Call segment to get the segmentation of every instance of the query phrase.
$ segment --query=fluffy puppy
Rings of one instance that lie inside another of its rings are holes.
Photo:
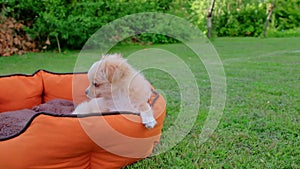
[[[86,94],[91,100],[87,102],[84,102],[77,106],[73,113],[74,114],[80,114],[101,112],[116,111],[129,111],[133,112],[140,113],[142,121],[146,128],[152,128],[156,125],[156,121],[153,115],[153,111],[148,103],[148,99],[150,98],[151,94],[151,87],[148,81],[138,72],[130,66],[124,58],[119,54],[112,54],[110,55],[104,55],[100,61],[94,63],[91,67],[88,72],[88,77],[90,84],[86,90]]]

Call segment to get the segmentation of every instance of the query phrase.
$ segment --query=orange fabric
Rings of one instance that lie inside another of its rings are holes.
[[[73,74],[72,85],[72,92],[73,102],[76,104],[78,104],[82,102],[87,100],[87,95],[86,97],[85,91],[89,85],[89,83],[88,79],[87,74],[75,74],[74,76]]]
[[[11,111],[27,108],[31,108],[36,105],[41,104],[41,97],[43,90],[43,86],[42,81],[41,72],[39,72],[35,74],[31,76],[31,75],[26,76],[22,75],[18,75],[6,76],[0,78],[0,112]]]
[[[0,142],[0,168],[10,169],[33,168],[38,168],[42,169],[51,168],[89,168],[89,153],[92,149],[91,145],[92,143],[83,132],[76,118],[63,118],[39,115],[32,123],[25,132],[17,137],[4,141]]]
[[[160,138],[166,108],[164,98],[160,96],[154,105],[155,118],[159,124],[153,129],[146,129],[142,124],[139,116],[131,115],[89,116],[91,117],[61,117],[46,115],[42,114],[36,117],[23,133],[11,139],[0,141],[0,168],[10,169],[23,168],[37,168],[41,169],[52,168],[65,168],[80,169],[87,168],[91,169],[108,168],[119,168],[137,161],[150,155],[154,147],[158,142]],[[72,75],[54,74],[43,71],[43,79],[45,100],[52,99],[56,97],[72,100],[72,96],[76,96],[69,90],[72,83]],[[81,74],[82,82],[82,86],[79,85],[77,92],[81,90],[83,93],[86,86],[85,77]],[[27,89],[36,87],[40,89],[40,85],[32,85],[34,82],[28,82]],[[31,76],[24,76],[19,78],[27,82]],[[7,90],[11,90],[7,84]],[[12,75],[10,78],[16,78]],[[33,76],[39,75],[41,77],[39,73]],[[22,93],[22,90],[17,91]]]
[[[88,79],[86,74],[55,74],[44,71],[42,73],[44,88],[44,93],[43,102],[46,102],[53,99],[58,98],[64,99],[68,100],[73,101],[73,92],[74,94],[74,98],[76,98],[76,104],[82,102],[82,101],[87,99],[85,95],[85,90],[88,86]]]

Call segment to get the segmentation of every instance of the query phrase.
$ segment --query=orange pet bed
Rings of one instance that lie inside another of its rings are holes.
[[[165,115],[166,108],[164,98],[156,93],[154,93],[149,101],[153,108],[156,119],[158,123],[153,129],[148,129],[144,127],[139,116],[130,112],[109,112],[101,114],[90,114],[77,116],[73,114],[58,113],[54,113],[50,111],[40,111],[31,116],[24,124],[23,128],[9,136],[0,138],[0,168],[6,169],[33,168],[38,168],[42,169],[51,168],[79,168],[77,169],[90,168],[96,169],[103,168],[120,168],[147,157],[151,154],[154,147],[159,141]],[[88,84],[86,73],[52,73],[44,70],[40,70],[32,75],[17,74],[4,76],[0,76],[0,131],[1,129],[1,122],[13,114],[18,110],[37,110],[47,103],[55,102],[56,99],[64,100],[64,102],[70,102],[75,105],[87,99],[86,98],[84,91]]]

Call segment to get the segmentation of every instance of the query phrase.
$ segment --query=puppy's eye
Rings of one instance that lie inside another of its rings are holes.
[[[99,87],[101,85],[99,84],[94,82],[91,84],[95,87]]]

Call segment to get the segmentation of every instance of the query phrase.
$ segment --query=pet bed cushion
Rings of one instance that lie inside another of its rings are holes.
[[[71,73],[65,74],[57,73],[55,74],[50,72],[44,71],[43,70],[42,76],[44,88],[44,91],[43,102],[46,102],[53,99],[58,98],[70,100],[75,101],[77,104],[87,99],[84,91],[87,87],[89,82],[88,81],[87,75],[85,73],[69,74]],[[71,90],[75,88],[77,90]]]
[[[27,108],[31,108],[36,105],[41,104],[42,100],[41,96],[43,91],[43,83],[41,75],[42,72],[39,71],[33,75],[22,75],[18,74],[14,75],[4,76],[0,78],[0,112],[6,111],[10,111]]]
[[[46,103],[35,106],[31,109],[25,109],[19,110],[0,113],[0,140],[4,140],[6,138],[12,137],[17,134],[22,132],[22,130],[34,115],[38,114],[40,112],[50,112],[57,115],[62,114],[71,114],[74,109],[74,107],[73,102],[67,100],[59,99],[53,99],[53,100],[46,102]]]
[[[150,155],[154,147],[159,141],[165,115],[165,101],[162,96],[156,97],[154,93],[149,103],[151,103],[156,100],[153,106],[155,117],[158,123],[156,127],[150,130],[145,128],[142,124],[140,117],[129,112],[112,112],[105,114],[91,114],[78,116],[70,114],[58,113],[50,112],[55,110],[47,109],[45,112],[42,106],[34,108],[37,112],[32,116],[21,131],[14,135],[0,140],[0,168],[10,169],[11,168],[41,168],[39,169],[51,168],[120,168],[144,158]],[[77,100],[85,100],[84,89],[88,86],[87,78],[85,73],[73,74],[57,74],[41,70],[32,75],[12,75],[0,77],[0,112],[4,112],[13,114],[18,109],[23,109],[24,116],[35,106],[53,101],[53,99],[66,99],[70,101]],[[75,78],[77,86],[71,85]],[[14,85],[8,85],[13,83],[17,83]],[[23,116],[18,116],[18,118],[22,118]]]

